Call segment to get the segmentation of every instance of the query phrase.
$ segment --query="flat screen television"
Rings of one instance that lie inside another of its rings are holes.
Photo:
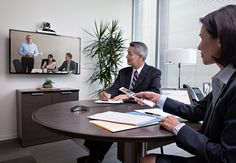
[[[59,35],[48,33],[43,33],[26,31],[11,29],[9,31],[9,73],[12,74],[80,74],[81,46],[81,40],[79,37],[75,37]]]

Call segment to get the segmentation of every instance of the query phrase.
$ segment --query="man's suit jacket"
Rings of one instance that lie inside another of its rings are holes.
[[[77,63],[75,61],[71,60],[70,63],[70,71],[72,71],[74,73],[78,72],[77,71]],[[64,61],[62,65],[58,68],[59,71],[63,71],[63,68],[66,72],[67,70],[67,61]]]
[[[137,93],[143,91],[150,91],[154,92],[159,93],[159,89],[161,86],[160,82],[161,78],[161,71],[156,68],[153,67],[146,64],[145,64],[138,77],[137,82],[135,85],[133,89],[133,92]],[[106,91],[111,94],[112,98],[113,97],[123,93],[119,91],[120,86],[121,87],[124,87],[128,89],[129,89],[130,84],[132,75],[133,69],[132,67],[127,67],[125,68],[120,70],[118,75],[115,81],[111,87]]]
[[[216,102],[215,106],[212,108],[212,93],[208,94],[204,99],[197,104],[193,106],[186,105],[170,99],[168,97],[164,105],[163,110],[170,113],[180,116],[189,120],[198,121],[203,121],[202,128],[200,132],[195,131],[186,125],[182,128],[180,130],[176,137],[176,142],[178,146],[193,154],[203,162],[212,163],[236,163],[236,72],[230,79],[228,83],[224,86],[219,97]]]

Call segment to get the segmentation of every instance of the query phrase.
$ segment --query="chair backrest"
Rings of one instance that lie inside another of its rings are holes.
[[[189,94],[191,98],[193,103],[197,101],[202,100],[204,97],[203,93],[201,92],[200,88],[196,87],[191,87],[187,84],[183,84],[183,88],[186,88],[187,89]]]
[[[43,58],[45,59],[42,59],[41,63],[41,67],[40,68],[42,67],[45,61],[47,61],[47,59]]]
[[[14,59],[13,62],[15,70],[17,73],[23,73],[24,72],[23,68],[19,59]]]

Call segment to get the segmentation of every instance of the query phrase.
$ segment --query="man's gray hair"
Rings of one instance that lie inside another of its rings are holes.
[[[148,53],[148,49],[146,45],[142,42],[139,42],[135,41],[130,43],[130,47],[134,47],[135,49],[135,53],[138,55],[140,55],[144,57],[144,61],[147,57]]]

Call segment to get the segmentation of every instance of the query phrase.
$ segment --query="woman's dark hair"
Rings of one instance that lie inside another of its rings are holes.
[[[49,54],[48,57],[52,58],[52,62],[55,62],[55,59],[53,59],[53,55],[51,54]],[[47,58],[46,64],[48,65],[49,64],[49,60]]]
[[[213,39],[214,39],[218,38],[220,42],[222,52],[220,57],[218,58],[214,58],[216,62],[220,64],[225,67],[226,66],[232,63],[236,68],[236,5],[229,5],[224,7],[210,13],[204,17],[199,19],[201,20],[200,21],[204,26]]]
[[[51,54],[49,54],[48,57],[53,58],[53,55]]]

